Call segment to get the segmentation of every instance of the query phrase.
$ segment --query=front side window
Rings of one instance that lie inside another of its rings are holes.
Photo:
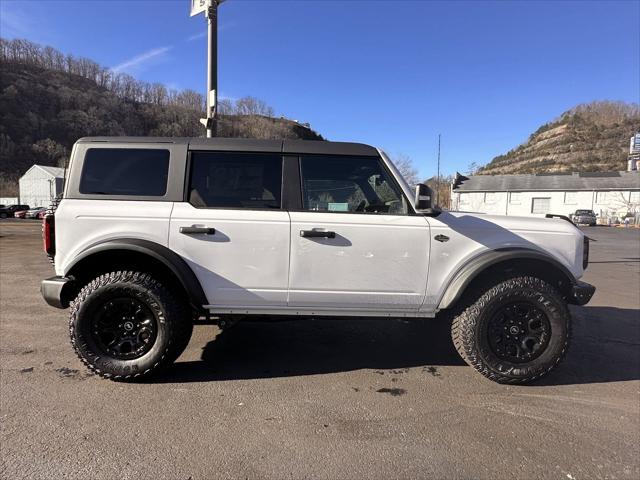
[[[160,197],[166,195],[170,154],[169,150],[160,149],[90,148],[85,155],[79,190],[81,194],[102,195],[153,196]]]
[[[398,185],[393,178],[383,167],[379,159],[366,157],[324,156],[302,156],[301,167],[304,210],[314,211],[402,215],[407,214],[407,205]]]
[[[259,209],[281,209],[282,165],[282,159],[281,155],[249,153],[192,152],[189,191],[189,203],[198,208],[236,208]]]

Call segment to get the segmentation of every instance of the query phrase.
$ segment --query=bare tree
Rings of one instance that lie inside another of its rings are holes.
[[[225,99],[220,99],[218,102],[217,109],[217,113],[221,115],[232,115],[234,112],[234,107],[233,103],[230,99],[224,98]]]
[[[418,172],[412,160],[408,155],[404,154],[398,154],[392,158],[394,164],[409,185],[414,185],[420,182],[418,175]]]
[[[448,175],[446,176],[441,176],[440,181],[435,176],[429,179],[425,182],[431,189],[433,193],[433,202],[435,202],[437,198],[439,207],[447,210],[451,208],[451,185],[454,179],[453,175]]]
[[[477,164],[476,162],[472,162],[472,163],[468,165],[466,173],[468,175],[476,175],[480,171],[482,167]]]
[[[263,101],[254,97],[248,96],[240,99],[235,102],[235,114],[242,115],[260,115],[270,117],[274,117],[274,110]]]
[[[170,91],[162,84],[142,82],[125,73],[118,73],[106,68],[87,58],[65,55],[50,46],[43,47],[30,41],[20,39],[8,40],[0,38],[0,60],[39,66],[44,68],[62,71],[89,79],[123,99],[164,106],[175,106],[200,112],[205,110],[205,96],[192,90]],[[265,102],[255,97],[247,96],[234,101],[224,99],[219,102],[218,111],[221,115],[239,115],[243,116],[256,115],[265,117],[274,118],[274,109]],[[272,132],[266,135],[277,135]]]

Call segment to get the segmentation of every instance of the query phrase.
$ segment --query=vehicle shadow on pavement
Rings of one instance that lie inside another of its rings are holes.
[[[154,383],[182,383],[284,377],[344,372],[362,369],[398,370],[420,367],[431,370],[433,366],[461,366],[465,364],[454,349],[450,336],[450,323],[445,319],[407,320],[374,319],[368,320],[339,319],[316,320],[250,321],[243,322],[221,333],[203,348],[202,360],[176,363],[158,377],[148,380]],[[609,307],[571,307],[574,318],[572,343],[564,362],[552,373],[531,386],[568,385],[636,380],[640,379],[640,310]]]
[[[465,365],[451,344],[450,323],[439,319],[404,320],[388,319],[355,320],[351,319],[320,319],[314,320],[246,321],[224,331],[204,347],[201,361],[177,363],[151,382],[191,382],[299,376],[351,371],[361,369],[399,370],[416,367],[451,365]]]
[[[600,383],[635,380],[640,379],[640,310],[597,306],[571,307],[573,318],[573,338],[565,360],[555,371],[534,384],[534,386],[541,386]]]

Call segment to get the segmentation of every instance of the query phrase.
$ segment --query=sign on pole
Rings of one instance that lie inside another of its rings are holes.
[[[191,0],[191,7],[190,16],[194,16],[205,11],[207,8],[208,4],[208,0]]]

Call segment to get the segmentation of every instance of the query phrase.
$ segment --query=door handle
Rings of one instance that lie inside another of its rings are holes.
[[[336,236],[335,232],[331,231],[321,230],[300,230],[300,236],[307,238],[335,238]]]
[[[193,226],[189,227],[180,227],[179,232],[183,234],[197,234],[214,235],[215,233],[215,228],[207,227],[202,227]]]

